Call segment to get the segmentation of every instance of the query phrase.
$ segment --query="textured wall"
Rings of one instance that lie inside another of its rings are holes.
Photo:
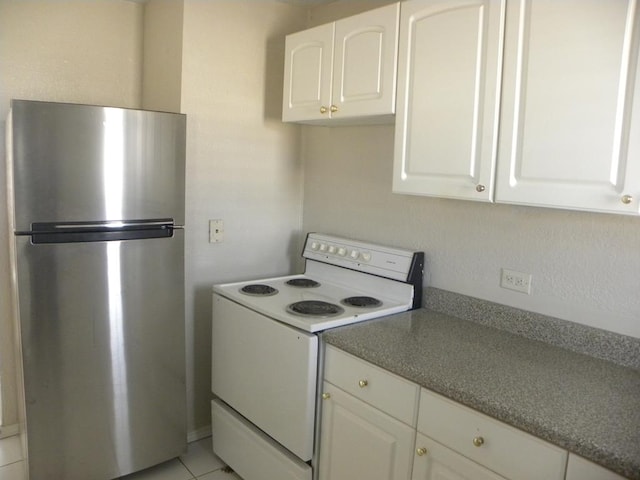
[[[183,3],[152,0],[146,4],[123,1],[61,2],[0,0],[0,118],[5,119],[11,97],[112,105],[181,111],[187,114],[187,249],[186,262],[189,429],[191,433],[210,424],[210,290],[213,283],[245,278],[284,274],[299,266],[302,187],[302,172],[299,156],[300,128],[280,123],[285,34],[304,28],[307,8],[276,2],[231,1],[191,2]],[[8,302],[9,276],[0,275],[0,331],[3,378],[14,379]],[[208,244],[208,221],[211,217],[225,220],[225,243]],[[0,264],[8,270],[6,212],[0,208]],[[14,386],[3,381],[10,393],[5,398],[5,423],[16,422]],[[4,206],[4,178],[0,178],[0,195]],[[4,151],[1,171],[4,176]]]
[[[426,251],[428,285],[640,338],[640,249],[640,218],[549,209],[488,204],[392,194],[393,126],[341,128],[304,127],[305,163],[304,231],[322,231]],[[499,288],[501,267],[533,274],[531,296]]]
[[[144,49],[142,75],[142,108],[151,110],[175,112],[180,112],[182,67],[183,8],[185,3],[181,0],[147,0],[144,9]]]
[[[122,1],[97,0],[90,2],[64,2],[0,0],[0,143],[3,147],[0,153],[0,363],[2,367],[2,376],[4,425],[17,422],[15,398],[13,351],[14,333],[11,328],[10,289],[5,181],[5,152],[4,148],[5,122],[11,98],[15,98],[134,107],[138,107],[140,103],[143,5],[137,3]]]
[[[303,8],[277,2],[233,1],[186,1],[184,11],[182,111],[187,114],[187,202],[186,223],[188,386],[189,403],[192,407],[189,419],[189,431],[204,429],[210,424],[210,355],[211,287],[213,283],[287,274],[299,258],[302,191],[302,170],[299,158],[299,127],[281,123],[281,112],[285,34],[301,29],[306,16]],[[223,219],[225,226],[224,243],[208,244],[208,219]]]

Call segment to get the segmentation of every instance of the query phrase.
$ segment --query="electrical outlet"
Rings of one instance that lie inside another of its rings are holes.
[[[209,243],[218,243],[224,241],[224,225],[223,220],[209,220]]]
[[[520,272],[506,269],[503,268],[502,271],[500,285],[503,288],[512,290],[527,294],[528,296],[531,292],[532,275],[527,273]]]

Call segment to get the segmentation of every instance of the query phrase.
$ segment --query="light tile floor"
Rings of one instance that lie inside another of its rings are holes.
[[[211,436],[189,444],[187,453],[178,458],[169,461],[146,470],[122,477],[121,480],[242,480],[238,475],[225,471],[225,465],[212,451]],[[0,439],[0,480],[21,480],[26,478],[24,470],[25,466],[23,462],[19,436]]]

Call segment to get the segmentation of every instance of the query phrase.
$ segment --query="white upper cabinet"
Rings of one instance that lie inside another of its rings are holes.
[[[379,123],[392,121],[395,108],[397,65],[398,28],[400,7],[399,2],[334,22],[286,36],[283,102],[283,121],[332,125],[340,123]]]
[[[335,24],[331,23],[286,36],[283,105],[283,121],[293,122],[305,120],[326,118],[328,114],[326,110],[331,104],[331,90],[333,59],[333,46]]]
[[[492,201],[497,142],[498,113],[505,0],[411,0],[402,3],[400,35],[397,107],[393,184],[393,192],[487,201]]]
[[[637,0],[409,0],[403,3],[401,14],[397,109],[393,183],[394,192],[442,197],[640,215],[640,14]]]
[[[496,201],[501,202],[606,212],[640,214],[640,73],[638,69],[638,44],[640,40],[640,17],[635,0],[510,0],[507,7],[502,105],[497,180]]]

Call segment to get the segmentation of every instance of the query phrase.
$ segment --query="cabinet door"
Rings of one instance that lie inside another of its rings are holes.
[[[285,62],[283,100],[283,121],[298,121],[328,118],[328,107],[331,102],[331,84],[333,60],[334,24],[332,23],[295,33],[287,36],[285,44]],[[320,111],[322,107],[327,109],[325,114]]]
[[[395,113],[398,35],[398,26],[400,10],[400,3],[390,5],[337,21],[335,28],[334,70],[332,96],[332,118],[337,119],[365,116],[391,114]]]
[[[398,87],[393,186],[393,192],[487,201],[492,200],[497,142],[497,127],[503,28],[504,0],[412,0],[403,3],[401,15]]]
[[[566,480],[625,480],[625,478],[592,462],[573,454],[569,454],[569,457],[567,467]]]
[[[440,444],[418,432],[416,439],[416,455],[414,461],[412,480],[505,480],[504,478]]]
[[[414,436],[414,429],[357,399],[325,381],[323,393],[330,396],[322,402],[321,436],[319,472],[319,480],[409,480],[411,475],[411,467]]]
[[[554,207],[634,214],[640,213],[640,101],[640,76],[637,72],[639,26],[636,0],[566,0],[559,2],[544,0],[513,0],[508,3],[506,22],[504,78],[496,201]],[[636,94],[633,100],[634,82]]]

